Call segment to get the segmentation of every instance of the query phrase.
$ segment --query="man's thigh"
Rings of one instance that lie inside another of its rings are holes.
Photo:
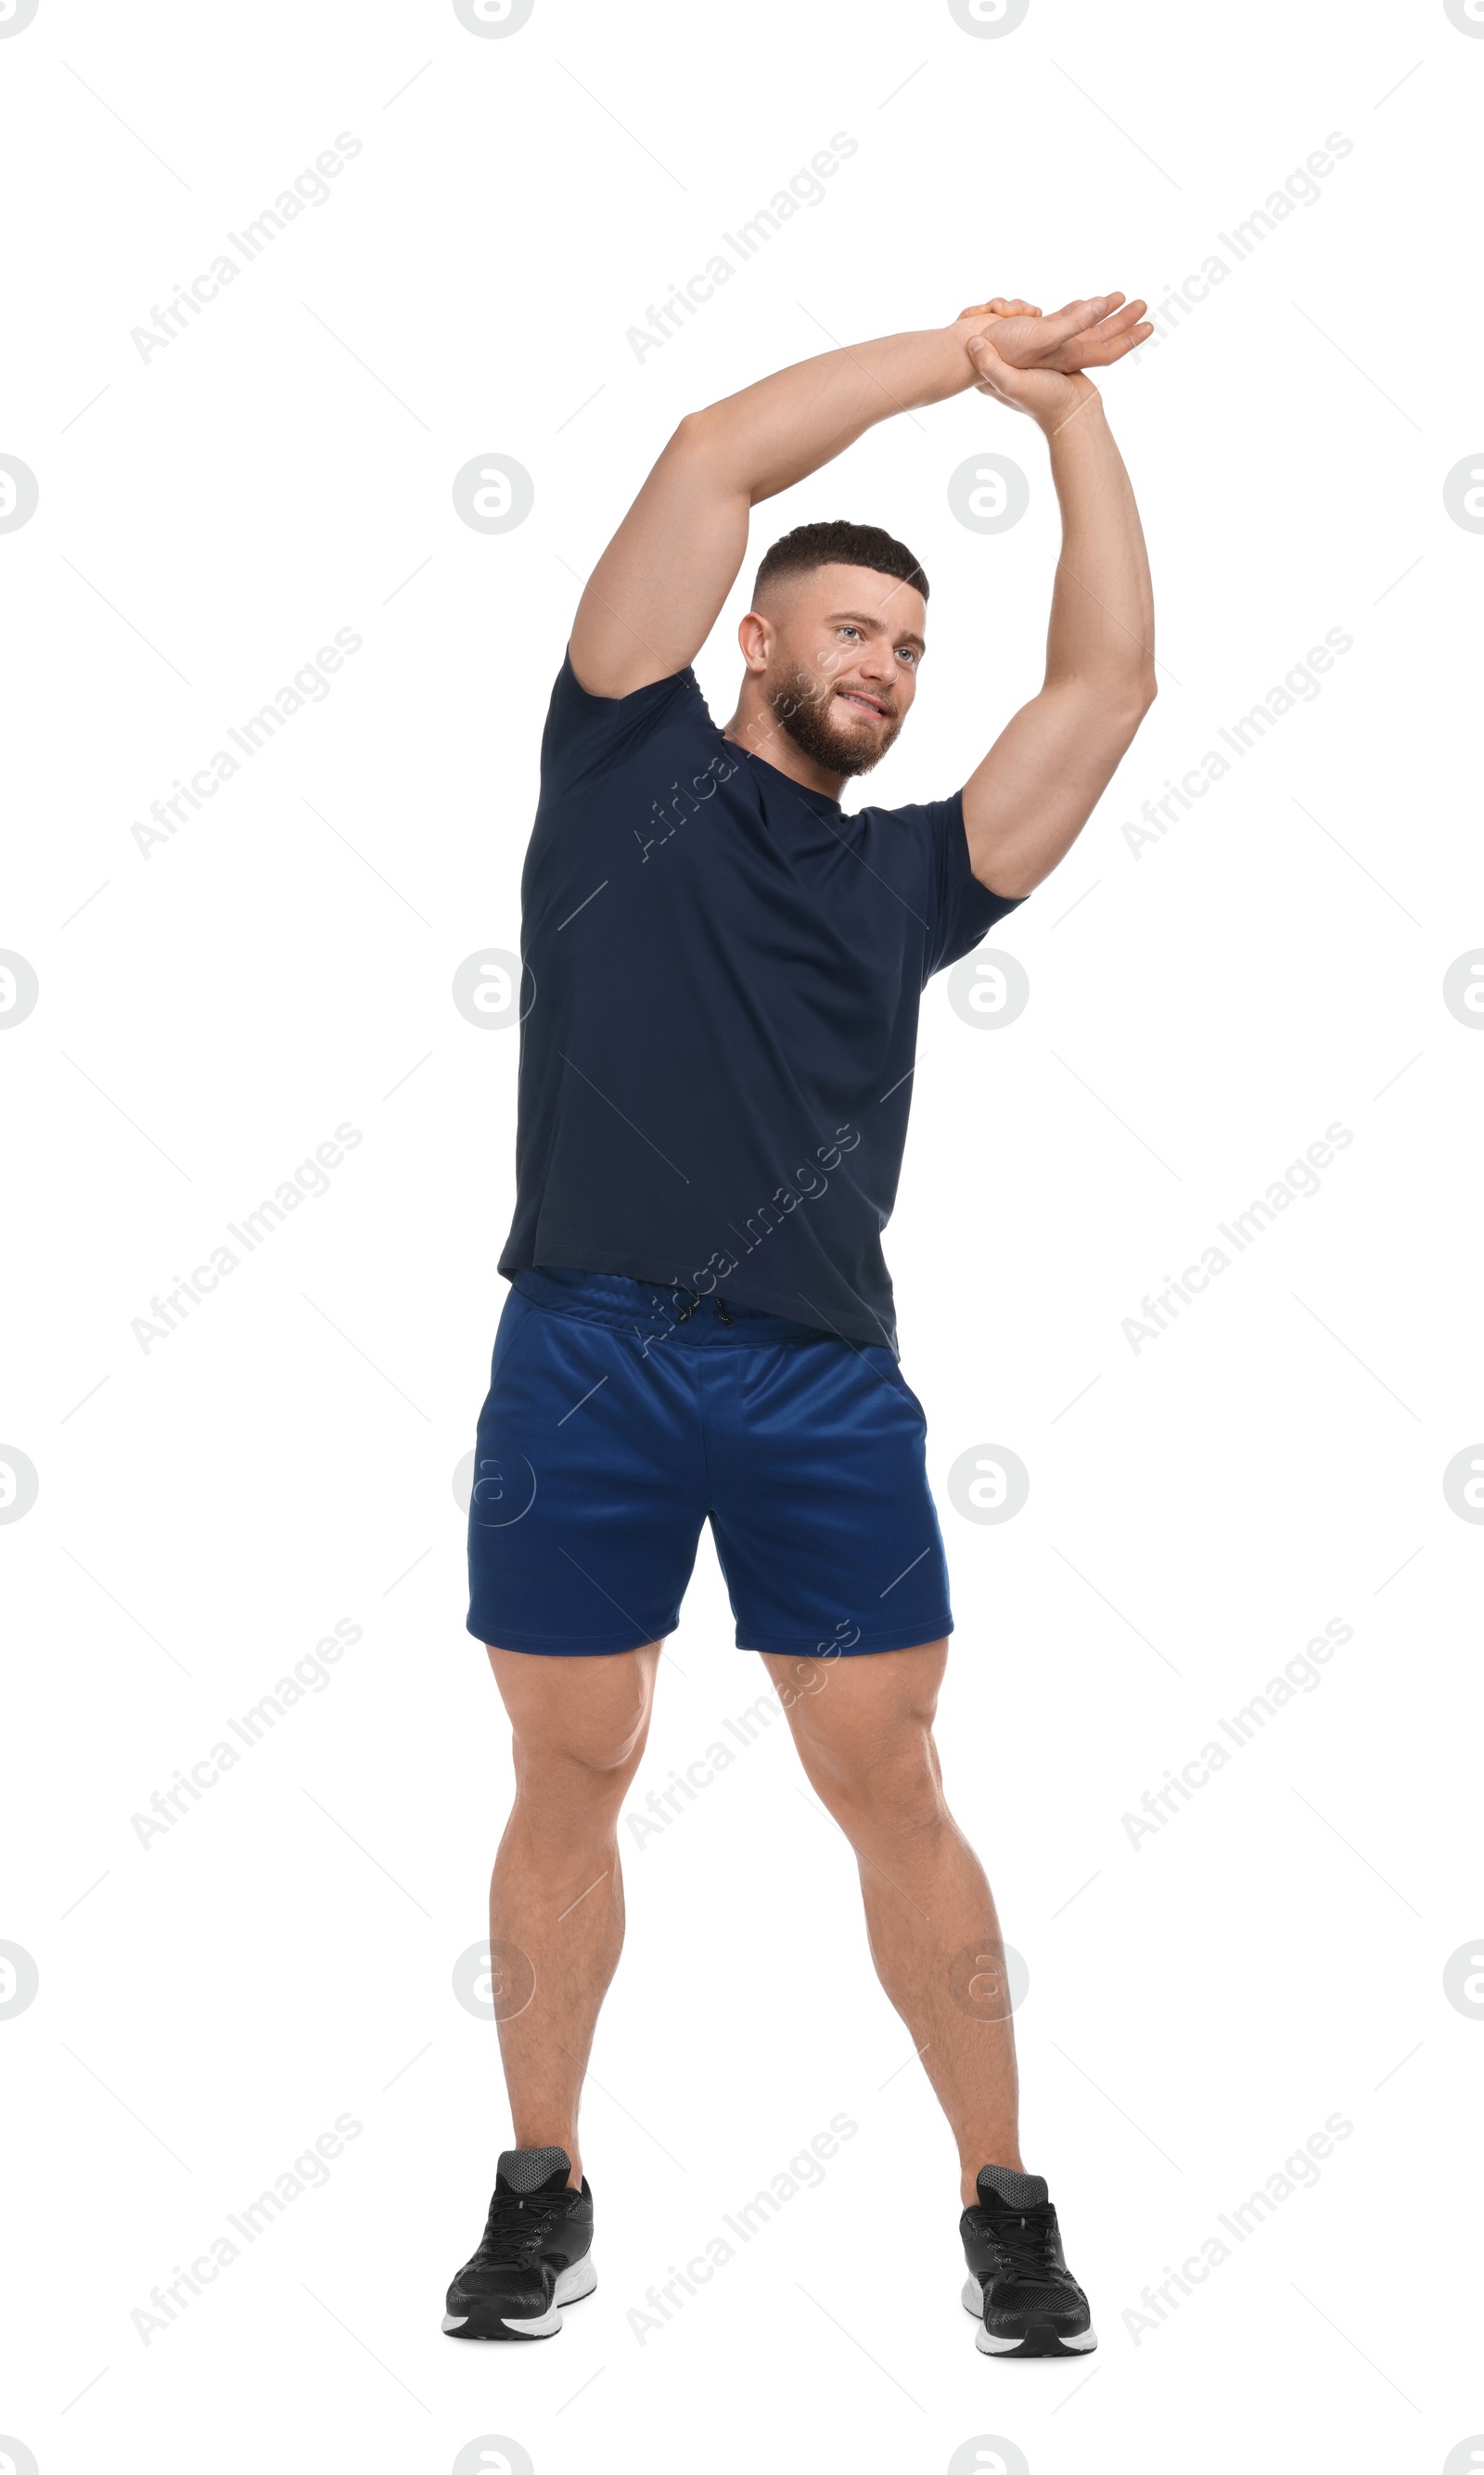
[[[675,1626],[707,1510],[698,1406],[687,1364],[600,1322],[547,1310],[513,1290],[499,1320],[488,1394],[477,1422],[468,1536],[470,1594],[467,1629],[485,1644],[540,1656],[571,1656],[579,1666],[662,1640]]]
[[[952,1630],[944,1547],[926,1471],[924,1412],[887,1348],[856,1346],[822,1335],[809,1339],[706,1353],[707,1445],[714,1534],[742,1649],[806,1658],[838,1649],[846,1656],[916,1648]]]
[[[948,1653],[946,1636],[912,1647],[866,1654],[821,1658],[762,1654],[810,1775],[830,1778],[842,1787],[861,1785],[892,1770],[919,1768],[925,1759],[932,1762],[931,1729]]]
[[[491,1667],[510,1722],[518,1775],[539,1767],[569,1766],[597,1774],[626,1772],[638,1764],[647,1731],[663,1642],[658,1641],[622,1654],[576,1657],[516,1652],[486,1644]]]

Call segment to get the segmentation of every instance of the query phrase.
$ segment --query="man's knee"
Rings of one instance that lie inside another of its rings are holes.
[[[512,1748],[518,1791],[527,1794],[536,1791],[557,1792],[574,1801],[601,1804],[620,1801],[640,1766],[648,1714],[644,1713],[627,1726],[515,1733]]]
[[[873,1743],[830,1747],[825,1760],[810,1762],[816,1787],[852,1841],[926,1833],[942,1827],[949,1820],[929,1739],[915,1734],[908,1743]]]
[[[544,1776],[565,1777],[573,1791],[601,1795],[607,1787],[618,1793],[640,1760],[649,1722],[659,1644],[638,1652],[596,1658],[550,1657],[491,1650],[490,1656],[510,1721],[517,1779],[523,1784]]]

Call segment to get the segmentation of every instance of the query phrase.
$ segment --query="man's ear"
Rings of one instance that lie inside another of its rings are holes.
[[[750,611],[741,620],[738,630],[738,641],[749,673],[760,674],[766,670],[770,649],[772,632],[768,622],[757,611]]]

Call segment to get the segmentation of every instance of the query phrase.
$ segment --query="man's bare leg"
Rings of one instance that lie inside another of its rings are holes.
[[[806,1775],[858,1856],[872,1957],[886,1993],[903,2018],[959,2144],[963,2206],[975,2203],[977,2172],[986,2162],[1020,2169],[1014,2042],[1009,2010],[994,1999],[995,1977],[1004,1985],[1003,1948],[993,1900],[983,1868],[946,1806],[932,1725],[948,1649],[945,1638],[913,1649],[821,1660],[763,1654],[785,1706]],[[974,1985],[983,1989],[983,2010],[974,2010]]]
[[[629,1653],[598,1656],[545,1656],[488,1647],[488,1655],[512,1726],[517,1795],[496,1857],[490,1891],[490,1940],[512,1956],[500,1969],[497,2002],[519,2002],[533,1971],[534,1991],[516,2016],[500,2017],[499,2030],[517,2148],[562,2147],[572,2161],[571,2188],[583,2181],[577,2125],[579,2099],[596,2018],[621,1950],[624,1916],[617,1824],[645,1748],[662,1643]]]

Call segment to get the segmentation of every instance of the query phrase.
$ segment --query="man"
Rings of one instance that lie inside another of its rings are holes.
[[[524,868],[517,1209],[499,1268],[510,1278],[478,1432],[470,1528],[471,1613],[511,1720],[517,1794],[491,1881],[492,1973],[516,2145],[502,2154],[483,2242],[450,2288],[444,2329],[466,2339],[554,2336],[565,2304],[592,2291],[592,2195],[578,2158],[577,2105],[596,2016],[623,1937],[618,1818],[644,1752],[657,1668],[709,1516],[743,1648],[761,1654],[786,1709],[808,1779],[856,1850],[874,1961],[957,2137],[976,2343],[988,2354],[1083,2354],[1095,2344],[1085,2296],[1066,2269],[1045,2180],[1023,2170],[1000,1930],[985,1875],[944,1804],[931,1726],[953,1622],[917,1400],[899,1372],[890,1286],[880,1248],[903,1154],[920,992],[1055,869],[1101,796],[1155,694],[1150,580],[1133,496],[1091,379],[1152,331],[1116,292],[1057,313],[996,298],[940,329],[875,340],[786,369],[681,422],[585,588],[544,733],[541,800]],[[1063,524],[1043,684],[952,798],[845,815],[839,794],[891,747],[916,697],[930,586],[912,552],[875,527],[805,525],[767,551],[739,632],[745,675],[726,730],[713,724],[691,668],[744,557],[750,506],[802,480],[879,421],[974,386],[1032,417],[1046,436]]]

